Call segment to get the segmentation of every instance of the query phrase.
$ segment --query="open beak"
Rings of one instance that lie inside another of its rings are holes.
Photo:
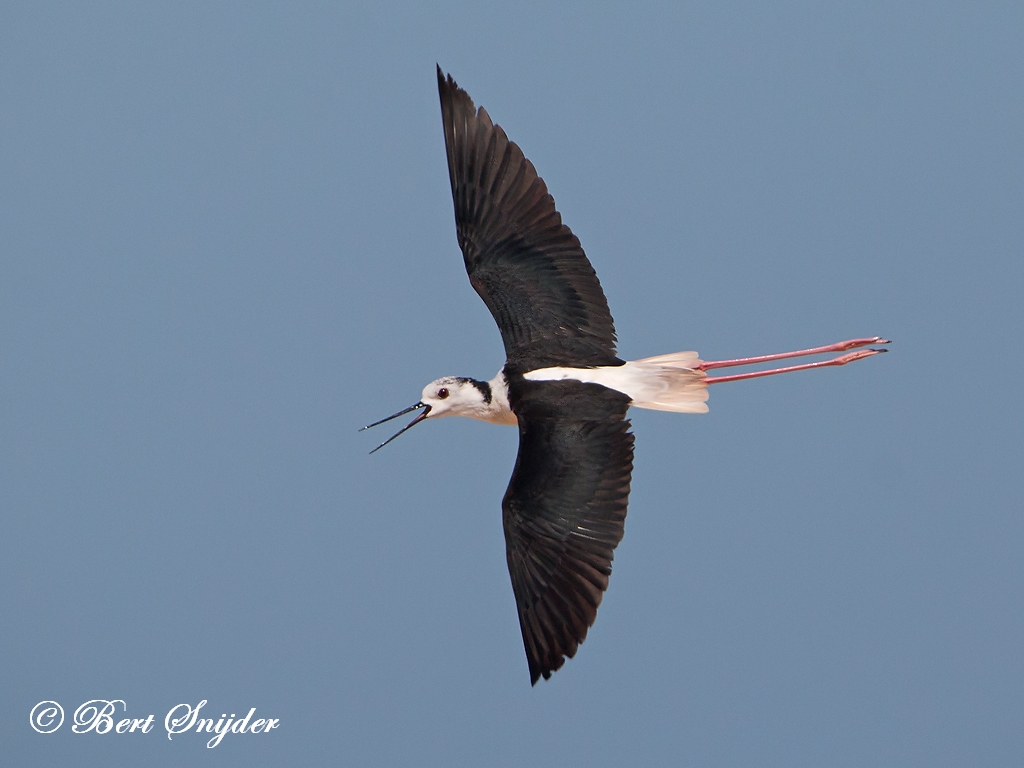
[[[362,428],[358,431],[363,431],[392,420],[406,414],[419,408],[425,409],[419,414],[407,425],[374,449],[369,453],[371,454],[379,450],[409,429],[427,418],[431,410],[431,406],[419,402],[386,418],[373,423]]]

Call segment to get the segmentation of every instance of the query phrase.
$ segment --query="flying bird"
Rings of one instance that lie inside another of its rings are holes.
[[[811,368],[842,365],[886,351],[869,345],[890,343],[880,337],[861,338],[800,351],[713,362],[700,361],[696,352],[681,352],[627,362],[616,356],[614,323],[601,285],[575,234],[563,223],[545,184],[524,154],[454,80],[436,68],[457,235],[471,285],[482,298],[499,328],[507,360],[494,379],[443,376],[424,387],[419,402],[363,430],[418,410],[415,418],[374,452],[420,422],[446,416],[461,416],[519,428],[519,450],[502,506],[506,553],[532,684],[558,670],[585,639],[608,585],[614,550],[623,537],[632,468],[634,439],[626,413],[629,406],[682,413],[707,412],[708,385]],[[835,352],[844,353],[825,361],[723,376],[707,376],[715,369]]]

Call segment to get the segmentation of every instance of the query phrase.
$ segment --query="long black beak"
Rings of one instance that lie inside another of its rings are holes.
[[[431,406],[419,402],[386,418],[373,423],[362,428],[358,431],[363,431],[394,419],[406,414],[419,408],[425,409],[413,419],[410,423],[400,430],[394,435],[371,451],[371,454],[382,448],[407,430],[426,419],[431,410]]]

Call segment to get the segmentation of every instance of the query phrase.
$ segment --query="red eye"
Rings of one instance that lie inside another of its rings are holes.
[[[437,395],[438,399],[445,399],[449,397],[449,390],[443,387],[438,390]]]

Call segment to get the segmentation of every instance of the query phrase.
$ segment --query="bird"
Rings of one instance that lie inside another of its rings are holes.
[[[458,240],[471,285],[484,301],[499,329],[507,360],[491,380],[446,375],[427,384],[416,403],[359,431],[420,411],[409,423],[370,452],[376,452],[414,426],[436,418],[458,416],[519,428],[519,451],[501,505],[506,555],[531,681],[548,678],[574,656],[592,626],[608,585],[614,551],[623,538],[633,463],[634,437],[627,414],[629,406],[680,413],[706,413],[709,385],[806,369],[843,365],[887,351],[871,345],[891,343],[878,335],[785,353],[707,362],[691,350],[626,362],[617,356],[614,324],[601,284],[576,235],[564,224],[546,185],[520,148],[438,64],[437,75],[446,152]],[[717,369],[836,352],[843,353],[829,360],[722,376],[707,375]]]

